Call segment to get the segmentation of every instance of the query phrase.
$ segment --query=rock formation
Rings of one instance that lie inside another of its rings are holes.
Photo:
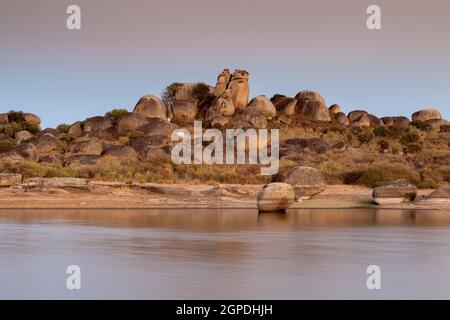
[[[284,211],[292,205],[294,201],[295,197],[294,191],[291,185],[284,183],[271,183],[266,185],[258,192],[257,196],[257,200],[258,210],[261,212],[271,212]]]

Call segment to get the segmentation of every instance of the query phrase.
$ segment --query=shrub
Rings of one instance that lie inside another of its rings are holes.
[[[16,122],[12,122],[5,126],[3,131],[4,131],[5,134],[10,137],[13,138],[15,137],[15,133],[22,131],[23,131],[23,129],[22,125]]]
[[[389,149],[390,145],[388,141],[383,139],[379,141],[378,142],[378,146],[380,151],[384,151]]]
[[[65,124],[61,124],[57,126],[56,129],[61,133],[68,133],[70,126],[71,125]]]
[[[366,169],[353,170],[344,174],[344,184],[358,184],[367,186],[372,187],[379,186],[391,182],[398,179],[405,179],[414,184],[418,184],[421,180],[419,174],[413,170],[407,167],[395,166],[389,167],[374,167]]]
[[[369,132],[364,132],[357,135],[358,140],[362,143],[369,143],[373,138],[373,134]]]
[[[162,94],[162,99],[166,106],[170,106],[172,105],[175,98],[176,91],[179,86],[183,84],[174,82],[165,88]]]
[[[114,109],[104,115],[106,116],[105,117],[109,118],[113,124],[114,126],[122,116],[127,114],[129,113],[128,110],[124,109]]]
[[[14,150],[15,144],[14,140],[6,139],[2,139],[4,140],[0,140],[0,152],[6,152],[12,150],[13,148]]]
[[[10,123],[13,122],[19,123],[20,122],[24,122],[25,117],[23,112],[21,111],[16,111],[12,110],[8,112],[8,119]]]
[[[22,126],[23,130],[25,130],[33,134],[35,134],[39,132],[40,130],[39,126],[30,123],[24,122]]]
[[[405,154],[414,154],[419,153],[421,152],[423,147],[421,142],[415,142],[413,143],[409,143],[405,146],[403,150]]]
[[[411,143],[415,143],[419,141],[420,140],[420,136],[418,133],[414,132],[409,132],[405,134],[404,134],[400,140],[400,143],[404,145],[410,144]]]
[[[211,93],[210,88],[207,84],[199,82],[192,89],[192,97],[198,101],[198,105],[200,109],[204,109],[204,108],[209,106],[215,98],[213,94]]]
[[[376,137],[388,137],[392,134],[391,133],[388,127],[383,126],[379,126],[374,128],[373,133]]]

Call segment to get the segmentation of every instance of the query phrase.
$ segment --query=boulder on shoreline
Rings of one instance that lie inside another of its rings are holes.
[[[294,188],[295,194],[296,199],[306,200],[324,191],[326,187],[326,182],[320,171],[311,167],[299,166],[293,168],[287,172],[284,176],[283,182],[290,184]]]
[[[450,205],[450,184],[447,184],[447,185],[430,193],[425,199],[427,203],[443,204]]]
[[[0,173],[0,187],[9,187],[11,186],[20,184],[22,180],[22,176],[21,174],[13,173]]]
[[[388,204],[396,204],[406,202],[410,202],[415,200],[417,196],[417,188],[404,179],[400,179],[386,185],[374,188],[372,195],[374,202],[379,205]]]
[[[257,196],[257,200],[258,210],[261,212],[271,212],[284,211],[292,205],[295,199],[295,194],[292,186],[286,183],[271,183],[266,185],[258,192]]]

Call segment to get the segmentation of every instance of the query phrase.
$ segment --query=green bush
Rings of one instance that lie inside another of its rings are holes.
[[[388,150],[390,146],[389,142],[387,140],[383,139],[379,141],[378,142],[379,150],[382,151]]]
[[[129,113],[128,110],[124,109],[114,109],[111,111],[106,113],[105,116],[106,117],[110,119],[113,124],[116,124],[120,118],[121,117]]]
[[[23,131],[23,129],[22,125],[16,122],[12,122],[10,123],[4,127],[4,130],[3,130],[6,135],[12,138],[16,137],[15,136],[15,133],[22,131]]]
[[[404,134],[400,140],[400,143],[404,145],[407,145],[412,143],[416,143],[420,140],[420,136],[418,133],[414,132],[409,132],[405,134]]]
[[[391,133],[388,127],[383,126],[379,126],[374,128],[373,133],[376,137],[389,137]]]
[[[210,87],[207,84],[199,82],[192,89],[192,97],[198,101],[198,105],[200,109],[205,109],[203,108],[210,106],[215,97],[214,97],[210,91]]]
[[[364,132],[357,135],[358,140],[362,143],[369,143],[373,138],[373,134],[369,132]]]
[[[4,152],[9,151],[13,149],[14,149],[15,145],[15,141],[14,140],[6,139],[2,139],[4,140],[0,140],[0,152]]]
[[[56,128],[59,132],[64,134],[69,132],[70,125],[66,124],[61,124],[56,127]]]
[[[176,91],[179,86],[183,84],[174,82],[165,88],[162,94],[162,99],[166,106],[170,106],[172,105],[175,98]]]

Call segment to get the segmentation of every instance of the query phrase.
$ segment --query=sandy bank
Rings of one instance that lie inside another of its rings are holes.
[[[235,208],[256,209],[256,194],[262,185],[193,185],[185,184],[173,185],[149,184],[125,187],[107,183],[99,183],[89,189],[77,188],[46,188],[42,187],[36,188],[13,187],[0,189],[0,208],[10,209],[15,208],[27,208],[72,209],[76,208],[85,209],[89,208],[102,209],[114,208],[121,209],[133,208],[137,209],[154,208]],[[325,191],[312,199],[294,203],[289,209],[340,208],[376,208],[399,209],[427,209],[446,210],[450,209],[441,205],[431,205],[419,202],[385,206],[375,205],[372,201],[372,189],[358,186],[338,185],[328,186]],[[419,197],[427,195],[431,190],[419,190]]]

